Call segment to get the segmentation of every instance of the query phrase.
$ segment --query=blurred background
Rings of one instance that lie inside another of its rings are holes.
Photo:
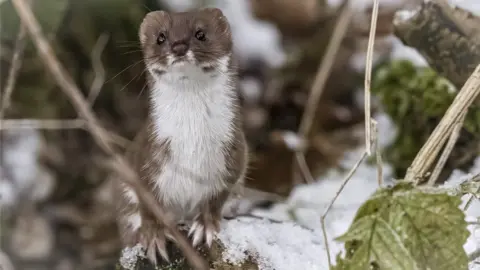
[[[247,182],[248,187],[287,197],[294,187],[309,180],[294,172],[295,150],[305,149],[307,165],[314,179],[322,180],[322,175],[331,168],[346,170],[339,162],[346,152],[364,143],[363,87],[365,60],[373,1],[354,0],[354,15],[341,43],[316,111],[313,126],[304,141],[296,136],[311,89],[338,18],[342,0],[88,0],[33,0],[32,9],[57,56],[89,102],[104,128],[120,136],[115,141],[120,152],[132,140],[144,121],[147,109],[144,70],[137,32],[144,15],[154,10],[182,11],[204,6],[215,6],[221,8],[231,24],[235,47],[235,54],[239,61],[241,84],[240,92],[247,136],[252,152],[252,160]],[[39,58],[28,34],[22,33],[18,17],[10,0],[0,2],[1,44],[1,94],[5,97],[8,74],[13,62],[20,63],[19,71],[11,97],[2,99],[3,126],[1,131],[0,201],[2,209],[1,246],[19,269],[115,269],[120,247],[105,181],[110,170],[107,164],[110,157],[99,148],[81,122],[76,111]],[[403,177],[406,169],[454,97],[447,95],[428,117],[414,90],[439,87],[435,73],[419,74],[416,69],[427,64],[414,50],[406,47],[393,35],[392,19],[395,11],[415,6],[419,0],[382,0],[380,6],[374,51],[373,114],[382,113],[392,118],[397,126],[413,125],[400,133],[383,155],[394,169],[391,177]],[[456,158],[447,165],[441,178],[446,179],[454,168],[470,168],[479,152],[472,144],[478,145],[478,137],[468,130],[462,135]],[[413,84],[397,79],[403,76]],[[375,76],[383,70],[382,77]]]

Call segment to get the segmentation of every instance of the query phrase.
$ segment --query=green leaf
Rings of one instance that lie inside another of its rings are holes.
[[[401,181],[391,188],[383,188],[374,193],[359,209],[349,230],[336,239],[345,243],[347,254],[345,259],[339,260],[340,269],[403,269],[408,270],[415,269],[456,270],[467,269],[468,259],[463,247],[469,235],[464,214],[459,208],[461,201],[460,196],[453,196],[443,193],[427,193],[415,188],[412,184]]]
[[[353,256],[351,266],[354,269],[364,269],[368,266],[370,262],[373,262],[382,269],[418,269],[416,262],[402,242],[399,236],[386,221],[379,217],[373,215],[362,218],[353,224],[349,231],[338,239],[342,241],[348,241],[359,240],[363,243]]]

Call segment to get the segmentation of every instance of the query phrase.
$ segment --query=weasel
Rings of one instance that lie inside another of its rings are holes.
[[[204,243],[210,247],[215,233],[219,230],[222,208],[234,185],[243,180],[248,162],[247,147],[244,134],[237,87],[238,79],[232,57],[232,37],[229,23],[219,8],[206,8],[188,12],[172,13],[161,11],[148,12],[139,28],[139,37],[147,72],[149,96],[149,110],[147,122],[125,154],[143,182],[156,197],[160,205],[174,216],[176,223],[190,225],[189,236],[193,237],[193,246]],[[141,204],[135,192],[119,182],[117,186],[118,226],[125,244],[129,246],[141,243],[146,250],[147,257],[156,265],[157,253],[167,260],[165,228],[151,216]]]

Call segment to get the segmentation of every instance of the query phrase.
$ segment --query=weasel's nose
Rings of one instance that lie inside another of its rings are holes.
[[[179,43],[181,44],[175,44],[172,46],[172,50],[175,55],[178,56],[184,56],[186,53],[188,49],[188,45],[183,43]]]

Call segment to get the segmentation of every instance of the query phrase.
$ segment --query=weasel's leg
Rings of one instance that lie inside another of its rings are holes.
[[[138,241],[145,249],[147,258],[155,265],[157,264],[157,255],[159,254],[164,260],[169,261],[168,254],[166,248],[166,240],[167,236],[166,231],[164,226],[153,220],[149,218],[143,220],[143,224],[139,229],[137,235]]]
[[[195,246],[204,240],[206,244],[210,247],[213,241],[213,236],[220,230],[220,222],[222,218],[222,209],[231,192],[232,187],[238,182],[243,182],[248,161],[248,153],[247,144],[243,133],[239,133],[239,139],[229,146],[231,148],[224,151],[230,153],[230,155],[226,155],[226,159],[229,159],[227,163],[227,172],[224,181],[227,186],[227,188],[212,198],[202,206],[200,213],[195,218],[189,232],[189,236],[193,235],[193,245]]]
[[[164,260],[169,261],[168,254],[166,250],[166,239],[167,237],[165,227],[152,216],[144,211],[141,207],[134,191],[123,185],[123,196],[119,198],[121,207],[118,222],[120,235],[125,246],[133,246],[140,243],[144,249],[147,257],[154,265],[157,265],[157,254],[159,254]]]
[[[213,240],[215,234],[219,232],[220,226],[220,222],[222,218],[221,211],[223,206],[229,195],[229,191],[225,190],[218,195],[203,206],[202,207],[199,214],[194,218],[194,221],[189,231],[189,236],[193,236],[193,245],[196,246],[202,242],[204,242],[209,247],[211,247]]]

